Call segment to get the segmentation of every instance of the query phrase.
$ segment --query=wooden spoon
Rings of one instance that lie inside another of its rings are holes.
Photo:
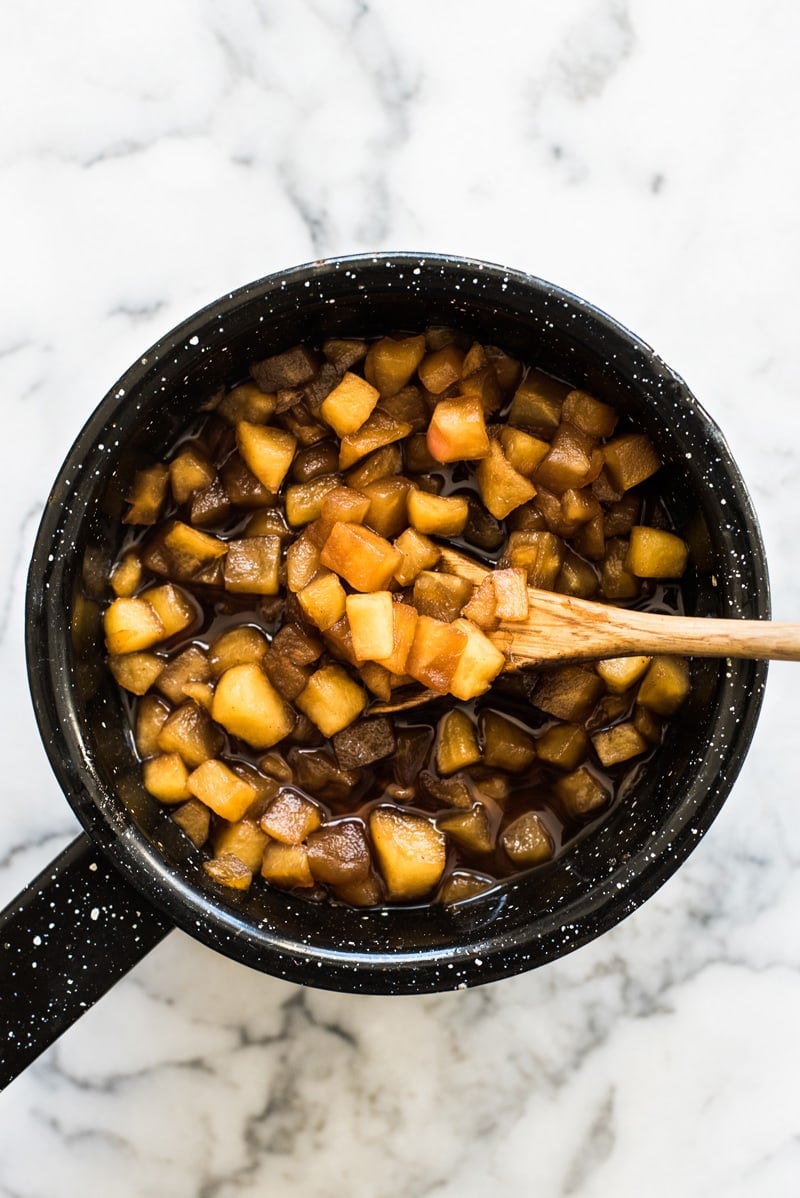
[[[571,597],[534,588],[528,588],[530,610],[526,621],[501,623],[497,630],[487,635],[508,658],[507,670],[530,665],[641,655],[668,654],[688,656],[800,660],[800,624],[725,618],[686,617],[641,612]],[[477,586],[490,572],[466,555],[444,547],[440,566]]]

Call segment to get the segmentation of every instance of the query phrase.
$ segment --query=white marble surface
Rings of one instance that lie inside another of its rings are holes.
[[[45,493],[75,432],[114,379],[163,331],[216,295],[274,269],[322,255],[378,248],[451,251],[515,265],[578,291],[631,326],[680,371],[725,430],[757,503],[770,559],[777,616],[800,618],[800,428],[797,282],[800,273],[799,74],[800,9],[789,0],[676,0],[516,0],[391,3],[387,0],[260,0],[37,4],[6,0],[0,19],[0,382],[4,444],[0,512],[0,902],[5,902],[74,835],[76,825],[47,767],[26,696],[22,638],[25,567]],[[688,863],[645,907],[601,941],[544,970],[478,990],[416,999],[348,997],[301,990],[238,967],[176,932],[0,1097],[0,1194],[3,1198],[200,1196],[204,1197],[476,1198],[502,1191],[550,1196],[781,1198],[798,1193],[800,1169],[800,815],[796,796],[799,667],[773,666],[757,740],[724,812]]]

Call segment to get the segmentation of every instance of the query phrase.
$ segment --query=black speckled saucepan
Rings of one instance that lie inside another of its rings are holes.
[[[0,915],[0,992],[2,1008],[0,1083],[12,1078],[175,925],[241,963],[299,983],[354,993],[408,994],[477,985],[549,962],[608,930],[641,904],[677,869],[710,825],[734,782],[750,742],[760,706],[767,667],[752,661],[696,661],[690,700],[670,727],[665,745],[641,771],[634,791],[555,862],[455,906],[360,910],[316,904],[262,886],[243,894],[220,893],[201,868],[201,857],[142,786],[118,692],[104,667],[99,604],[101,582],[120,540],[124,495],[136,468],[164,453],[193,412],[219,387],[240,380],[249,362],[305,341],[446,323],[508,350],[630,412],[655,440],[666,463],[664,483],[672,510],[691,542],[693,562],[688,607],[697,614],[769,618],[769,591],[761,539],[748,495],[721,433],[683,383],[647,345],[591,305],[541,280],[493,265],[445,257],[386,254],[317,262],[268,277],[224,297],[179,326],[140,358],[103,399],[74,444],[48,498],[30,569],[26,628],[30,687],[41,732],[54,771],[85,832]]]

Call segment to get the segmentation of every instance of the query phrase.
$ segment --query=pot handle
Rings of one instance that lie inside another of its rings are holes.
[[[148,902],[105,858],[86,834],[80,835],[0,913],[0,1089],[4,1088],[154,947],[174,925]]]

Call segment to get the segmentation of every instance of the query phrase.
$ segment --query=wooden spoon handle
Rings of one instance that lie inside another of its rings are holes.
[[[669,654],[710,657],[731,657],[800,660],[800,625],[765,621],[671,616],[637,611],[570,597],[529,587],[530,614],[525,622],[503,623],[490,637],[514,665],[636,655]],[[442,560],[446,569],[478,585],[490,572],[472,559],[453,550],[443,549]]]

